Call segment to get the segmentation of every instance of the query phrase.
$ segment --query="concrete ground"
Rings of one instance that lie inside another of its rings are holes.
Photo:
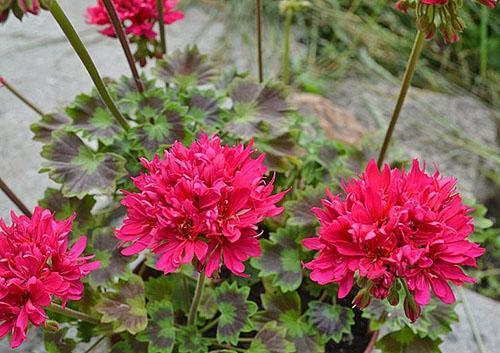
[[[69,103],[77,93],[91,90],[92,83],[83,67],[49,14],[44,12],[38,16],[28,16],[21,24],[13,17],[4,25],[0,27],[0,74],[37,104],[43,111],[50,112],[56,107]],[[5,89],[0,89],[0,175],[31,209],[43,195],[43,190],[51,183],[46,174],[37,174],[41,164],[40,150],[41,144],[31,141],[32,135],[28,126],[39,119],[37,115],[17,100]],[[86,24],[83,16],[85,8],[96,1],[82,0],[59,0],[82,37],[101,72],[106,76],[115,77],[128,72],[127,66],[117,41],[103,37],[93,28]],[[203,11],[192,9],[186,12],[186,19],[168,28],[168,40],[169,50],[182,47],[189,43],[197,43],[202,51],[209,51],[215,47],[218,38],[224,34],[222,24],[213,22]],[[500,322],[500,305],[496,302],[471,292],[466,293],[471,304],[488,352],[495,353],[500,345],[498,330]],[[479,352],[475,344],[470,327],[464,315],[463,307],[459,305],[458,309],[461,321],[443,345],[444,353],[466,352],[471,353]],[[14,207],[4,195],[0,193],[0,217],[7,217],[9,210]],[[26,346],[16,352],[44,353],[44,348],[34,340],[30,346]],[[10,352],[5,341],[0,343],[0,352]]]

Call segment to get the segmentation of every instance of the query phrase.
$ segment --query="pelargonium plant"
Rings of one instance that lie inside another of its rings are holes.
[[[139,71],[128,44],[137,37],[156,40],[154,23],[168,22],[174,1],[134,2],[104,0],[88,10],[90,21],[105,26],[104,33],[119,37],[132,76],[103,80],[74,29],[56,0],[42,0],[39,4],[50,11],[91,76],[97,89],[77,96],[72,103],[51,113],[44,112],[2,77],[1,84],[41,116],[31,128],[36,141],[42,142],[42,169],[58,186],[48,188],[33,214],[0,178],[0,187],[25,215],[12,214],[11,226],[0,220],[0,336],[10,339],[11,347],[23,347],[30,324],[44,331],[45,349],[51,353],[91,351],[100,344],[112,353],[227,352],[274,353],[371,352],[376,344],[385,353],[412,350],[439,352],[439,345],[455,320],[453,287],[475,281],[463,272],[485,251],[468,238],[475,229],[470,207],[464,205],[453,178],[425,172],[424,161],[414,160],[409,168],[368,161],[364,147],[328,140],[314,118],[300,115],[286,95],[287,87],[272,80],[255,80],[248,74],[216,66],[193,45],[157,58],[151,76]],[[7,2],[3,9],[18,11],[20,2]],[[378,161],[383,161],[390,137],[389,132]]]

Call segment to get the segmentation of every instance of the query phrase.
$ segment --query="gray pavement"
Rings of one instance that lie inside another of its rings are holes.
[[[44,110],[48,112],[71,101],[76,94],[91,90],[92,84],[83,67],[49,14],[45,12],[38,16],[30,16],[24,19],[22,24],[13,18],[0,28],[0,74],[8,80]],[[46,174],[37,174],[41,164],[40,153],[41,144],[31,141],[32,135],[28,127],[39,118],[11,95],[6,89],[0,89],[0,174],[29,207],[33,207],[43,194],[43,190],[51,183]],[[94,2],[87,0],[60,0],[61,5],[66,11],[86,44],[100,71],[107,76],[116,77],[129,71],[117,41],[100,36],[95,29],[86,24],[83,15],[85,7]],[[212,21],[203,11],[191,9],[186,12],[186,19],[167,29],[169,50],[182,47],[189,43],[197,43],[202,51],[209,51],[217,46],[217,41],[224,33],[223,25]],[[498,328],[500,321],[500,304],[471,292],[467,292],[486,345],[489,353],[499,352],[500,342]],[[473,340],[470,328],[463,314],[463,308],[458,306],[461,321],[443,345],[445,353],[474,353],[479,352]],[[38,340],[33,340],[29,346],[25,346],[16,352],[44,353],[44,350]],[[0,217],[7,217],[9,211],[13,206],[4,195],[0,193]],[[0,352],[10,352],[2,341],[0,345]],[[237,63],[245,62],[240,57]]]

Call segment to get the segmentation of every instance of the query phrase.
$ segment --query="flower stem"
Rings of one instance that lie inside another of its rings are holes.
[[[486,78],[488,63],[488,27],[489,9],[485,6],[481,6],[481,13],[480,36],[480,76],[482,79]]]
[[[461,286],[459,292],[464,306],[464,310],[468,320],[471,327],[472,332],[477,344],[480,353],[485,353],[487,352],[478,327],[476,321],[474,317],[464,289]]]
[[[162,52],[165,56],[167,53],[166,34],[165,30],[164,15],[164,5],[162,0],[157,0],[158,19],[160,36],[160,40],[161,44]]]
[[[204,333],[208,331],[215,326],[216,326],[219,320],[219,317],[216,318],[210,322],[204,327],[199,331],[202,333]]]
[[[64,308],[58,304],[52,303],[46,309],[54,313],[60,314],[65,316],[71,318],[87,322],[96,325],[100,323],[99,320],[96,319],[84,313],[68,308]]]
[[[189,311],[188,320],[188,326],[190,326],[194,324],[195,323],[198,307],[200,303],[203,291],[205,279],[205,274],[202,272],[200,272],[195,291],[192,303]]]
[[[284,30],[284,45],[283,68],[283,83],[288,86],[289,83],[289,59],[290,43],[291,27],[293,15],[293,10],[288,9],[286,13],[285,25]]]
[[[258,66],[259,82],[262,83],[264,79],[263,70],[263,63],[262,40],[262,16],[261,11],[262,9],[261,0],[256,0],[256,26],[257,44]]]
[[[189,288],[186,276],[182,276],[182,282],[184,301],[185,309],[188,310],[189,310],[190,298]]]
[[[39,108],[26,97],[21,93],[14,87],[3,78],[0,77],[0,88],[2,85],[4,86],[14,95],[26,105],[39,115],[42,116],[44,115],[43,111]]]
[[[31,212],[26,206],[18,197],[7,185],[0,177],[0,188],[5,194],[26,216],[31,218],[32,216]]]
[[[117,13],[114,5],[111,0],[102,0],[105,6],[109,17],[112,23],[115,33],[119,40],[125,55],[133,77],[139,94],[144,92],[144,87],[141,80],[127,39],[120,19]]]
[[[419,30],[416,36],[410,57],[408,61],[402,84],[396,105],[388,128],[385,137],[381,150],[379,154],[377,164],[379,168],[381,168],[394,130],[402,108],[410,85],[416,68],[416,64],[421,52],[424,40],[424,34]]]
[[[103,101],[117,121],[125,130],[129,130],[129,125],[116,106],[108,92],[100,75],[86,48],[79,37],[73,26],[56,0],[51,1],[50,11],[53,16],[82,62],[94,83]]]

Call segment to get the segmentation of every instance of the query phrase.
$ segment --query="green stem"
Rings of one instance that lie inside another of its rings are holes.
[[[219,317],[217,317],[200,330],[201,333],[204,333],[208,331],[215,326],[216,326],[219,320]]]
[[[99,324],[99,320],[96,319],[84,313],[68,308],[64,308],[58,304],[52,303],[46,309],[51,312],[63,315],[69,318],[77,319],[78,320],[87,322],[95,325]]]
[[[121,22],[116,11],[116,8],[111,0],[102,0],[105,6],[109,17],[112,23],[115,33],[119,40],[127,60],[130,69],[136,85],[137,89],[139,93],[144,93],[144,87],[140,78],[127,38]]]
[[[288,9],[286,13],[285,25],[284,30],[284,45],[283,68],[283,83],[288,86],[289,83],[289,59],[290,45],[291,27],[293,16],[293,10]]]
[[[485,6],[481,6],[481,13],[480,36],[480,76],[483,80],[486,79],[488,63],[488,29],[489,9]]]
[[[189,311],[188,320],[188,326],[190,326],[194,324],[195,323],[198,307],[200,303],[203,291],[205,279],[205,274],[202,272],[200,272],[195,291],[192,303]]]
[[[4,86],[14,95],[26,105],[39,115],[41,116],[45,115],[41,109],[39,108],[15,88],[3,78],[0,77],[0,88],[2,85]]]
[[[381,168],[394,130],[406,97],[407,93],[415,72],[416,64],[422,49],[424,41],[424,34],[419,30],[417,33],[410,57],[408,61],[402,84],[398,98],[390,123],[386,132],[385,138],[378,158],[377,164],[379,168]]]
[[[157,0],[158,19],[159,25],[160,38],[161,44],[162,52],[165,56],[167,53],[166,34],[165,30],[164,15],[164,5],[162,0]]]
[[[256,0],[256,26],[257,44],[258,66],[259,82],[262,83],[264,79],[263,68],[263,61],[262,38],[262,19],[261,8],[262,10],[261,0]]]
[[[91,353],[106,337],[107,336],[102,336],[91,345],[84,353]]]
[[[56,0],[51,1],[50,11],[53,16],[82,62],[94,83],[96,88],[100,95],[103,101],[117,121],[125,130],[129,130],[129,125],[116,106],[108,92],[102,79],[94,63],[87,50],[71,23]]]
[[[0,188],[5,194],[27,217],[31,218],[32,216],[31,212],[26,206],[19,198],[8,186],[0,177]]]
[[[474,317],[464,289],[460,286],[460,296],[462,300],[464,306],[464,310],[470,325],[472,332],[477,344],[480,353],[485,353],[487,352],[478,327],[477,328],[477,323]]]
[[[190,301],[189,299],[190,297],[189,292],[189,288],[186,276],[182,276],[182,283],[183,289],[184,303],[186,310],[188,310]]]

